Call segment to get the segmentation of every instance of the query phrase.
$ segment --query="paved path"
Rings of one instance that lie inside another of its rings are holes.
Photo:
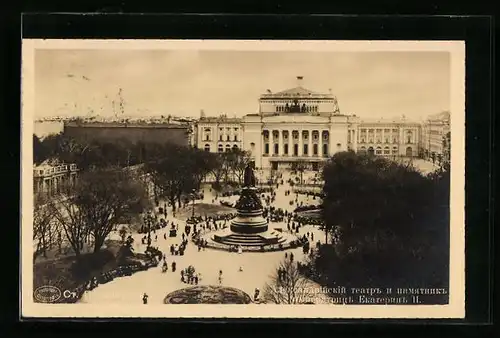
[[[284,258],[285,252],[245,253],[240,254],[223,251],[206,249],[199,252],[196,246],[190,242],[187,247],[184,256],[171,256],[169,250],[170,244],[180,244],[182,239],[180,235],[175,238],[163,237],[169,227],[156,231],[159,240],[154,241],[155,234],[152,234],[153,244],[167,254],[167,261],[169,265],[169,272],[161,273],[161,265],[146,271],[136,273],[131,276],[118,278],[85,294],[81,302],[96,304],[141,304],[143,292],[149,295],[148,304],[161,304],[168,293],[181,288],[191,286],[180,281],[180,271],[190,265],[194,266],[197,272],[201,273],[200,285],[211,285],[218,284],[218,276],[219,270],[223,271],[222,285],[238,288],[252,296],[255,288],[263,289],[265,283],[269,281],[269,277]],[[291,211],[295,206],[290,206],[289,201],[295,199],[294,195],[284,196],[284,191],[291,188],[286,184],[277,189],[277,198],[273,206]],[[324,242],[324,234],[317,227],[305,226],[301,230],[300,235],[311,231],[314,235],[314,241]],[[141,243],[142,234],[133,234],[134,242],[134,249],[138,252],[143,252],[146,248]],[[286,250],[288,254],[293,253],[296,260],[303,260],[304,256],[301,248]],[[185,222],[172,217],[172,213],[169,209],[167,219],[175,221],[182,233]],[[210,203],[213,197],[210,191],[206,189],[203,203]],[[310,204],[318,202],[301,195],[298,199],[306,204]],[[173,260],[177,265],[177,270],[174,274],[170,268]],[[287,227],[282,223],[272,223],[269,227]],[[112,238],[119,239],[118,233],[113,233]],[[222,199],[234,201],[236,197]],[[288,179],[288,175],[283,175],[284,182]],[[243,271],[239,271],[240,266]]]

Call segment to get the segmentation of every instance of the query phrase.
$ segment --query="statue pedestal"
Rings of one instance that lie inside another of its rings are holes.
[[[208,242],[210,247],[227,250],[235,249],[233,247],[238,247],[245,251],[282,250],[292,247],[293,242],[296,242],[297,238],[293,235],[284,233],[275,230],[269,231],[267,220],[263,218],[263,205],[255,187],[256,180],[251,167],[247,166],[245,170],[245,185],[242,190],[240,197],[235,206],[238,213],[237,217],[232,220],[229,229],[225,229],[218,231],[214,234],[210,234],[209,238],[212,243]]]
[[[253,247],[259,247],[279,244],[285,241],[282,235],[278,232],[268,230],[268,221],[262,216],[263,212],[263,208],[262,203],[255,187],[243,187],[240,197],[236,205],[238,216],[231,221],[230,228],[219,232],[213,235],[212,240],[218,243],[230,246]]]

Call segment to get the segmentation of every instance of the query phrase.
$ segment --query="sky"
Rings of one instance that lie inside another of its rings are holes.
[[[446,52],[322,52],[292,51],[128,50],[71,50],[37,49],[35,56],[35,118],[58,116],[88,115],[89,110],[100,116],[114,116],[112,101],[118,101],[118,93],[121,87],[124,104],[124,115],[132,117],[164,115],[199,117],[202,109],[207,116],[216,116],[224,113],[230,116],[241,116],[258,112],[258,97],[269,89],[274,92],[296,87],[297,83],[296,76],[303,76],[302,87],[325,94],[330,91],[337,97],[341,113],[352,114],[366,118],[390,118],[402,116],[418,119],[450,109],[450,54]]]

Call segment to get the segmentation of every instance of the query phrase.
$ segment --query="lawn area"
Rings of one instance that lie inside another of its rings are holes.
[[[41,260],[34,264],[34,290],[39,287],[44,286],[54,286],[62,290],[71,290],[93,278],[93,277],[112,270],[118,266],[116,257],[121,244],[117,241],[110,240],[105,242],[105,247],[97,253],[86,253],[81,255],[78,264],[75,255],[58,258]]]
[[[195,216],[208,216],[212,217],[216,215],[222,214],[233,213],[237,211],[233,208],[221,205],[214,204],[200,203],[195,203],[194,209],[195,213]],[[176,218],[180,219],[185,221],[192,216],[192,204],[187,207],[176,211]]]

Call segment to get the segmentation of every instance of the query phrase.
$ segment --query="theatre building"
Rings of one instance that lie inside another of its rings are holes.
[[[298,77],[297,87],[274,93],[269,90],[260,96],[258,113],[248,114],[240,119],[229,119],[224,117],[200,119],[196,127],[198,136],[198,148],[213,152],[222,152],[237,148],[249,151],[257,168],[294,168],[299,163],[315,170],[319,170],[328,158],[336,153],[349,150],[383,156],[413,157],[417,156],[419,147],[420,125],[403,119],[397,120],[382,120],[364,121],[355,115],[341,113],[337,99],[332,93],[320,93],[304,88],[301,83],[302,78]]]

